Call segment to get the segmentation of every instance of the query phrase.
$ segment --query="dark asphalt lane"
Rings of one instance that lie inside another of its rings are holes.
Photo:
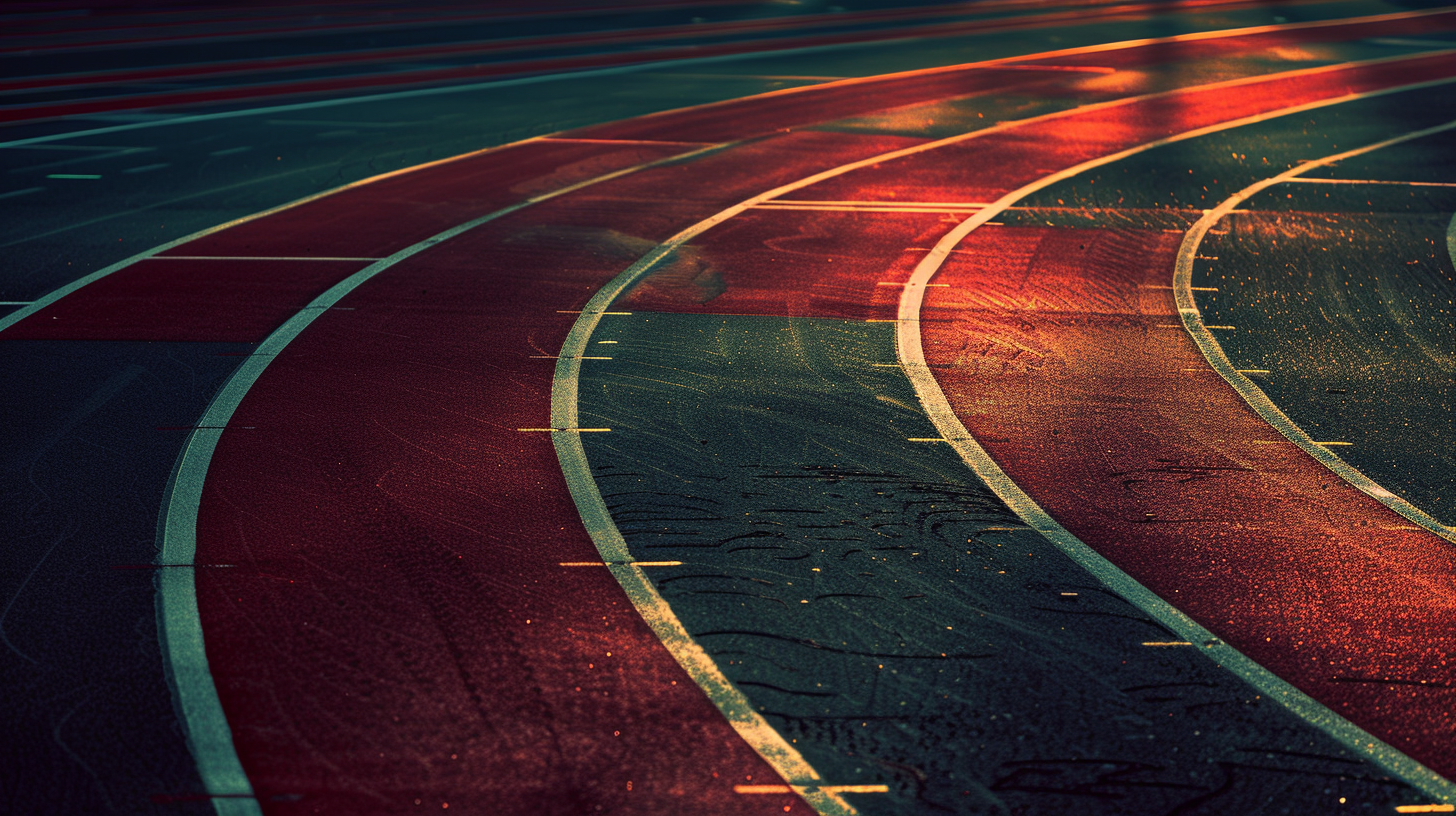
[[[674,610],[734,682],[826,777],[843,784],[888,784],[890,793],[852,796],[862,813],[1327,814],[1345,801],[1362,812],[1389,812],[1393,805],[1424,800],[1192,650],[1141,645],[1177,638],[1101,585],[1008,510],[946,446],[906,440],[938,437],[894,358],[894,325],[790,316],[720,316],[640,312],[605,323],[595,336],[613,342],[610,361],[583,365],[582,422],[614,431],[583,438],[604,497],[635,558],[684,562],[649,573]]]
[[[1456,292],[1456,277],[1447,236],[1456,207],[1456,173],[1451,163],[1456,141],[1446,134],[1372,154],[1371,160],[1343,163],[1318,177],[1365,181],[1408,181],[1451,185],[1444,187],[1370,184],[1287,184],[1263,193],[1225,223],[1229,232],[1205,243],[1205,255],[1218,258],[1203,265],[1200,279],[1221,291],[1201,296],[1209,322],[1241,326],[1221,344],[1239,368],[1261,371],[1256,381],[1281,409],[1318,440],[1344,442],[1334,452],[1372,479],[1447,525],[1456,524]]]
[[[1380,484],[1449,525],[1456,494],[1456,426],[1452,426],[1451,308],[1456,292],[1446,234],[1456,203],[1452,188],[1298,183],[1279,185],[1255,197],[1202,244],[1193,286],[1218,289],[1196,293],[1207,324],[1236,327],[1217,336],[1236,368],[1250,370],[1255,381],[1294,422],[1321,441],[1348,442],[1333,450]],[[1034,211],[1006,214],[1006,224],[1110,225],[1161,229],[1185,224],[1245,186],[1304,160],[1442,122],[1449,90],[1435,90],[1371,99],[1281,119],[1158,149],[1044,189],[1023,203]],[[1450,164],[1452,137],[1440,135],[1375,153],[1313,174],[1317,177],[1444,182],[1456,179]]]

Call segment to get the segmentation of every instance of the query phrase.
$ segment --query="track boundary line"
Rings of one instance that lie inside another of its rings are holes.
[[[1456,120],[1299,164],[1284,172],[1259,181],[1235,193],[1202,216],[1186,233],[1178,253],[1173,280],[1175,298],[1182,323],[1206,360],[1258,415],[1287,439],[1343,480],[1405,518],[1451,543],[1456,543],[1456,532],[1403,498],[1388,490],[1329,450],[1326,443],[1317,442],[1280,409],[1257,384],[1234,367],[1203,320],[1192,290],[1193,269],[1199,248],[1209,230],[1238,206],[1260,192],[1277,184],[1296,181],[1305,172],[1401,143],[1456,129]]]
[[[197,520],[205,478],[220,437],[246,394],[276,356],[320,315],[361,284],[407,258],[483,224],[541,202],[641,170],[686,160],[724,148],[716,145],[629,167],[542,194],[467,221],[380,259],[329,288],[274,331],[232,373],[186,440],[163,495],[158,527],[158,564],[194,564]],[[230,729],[209,668],[205,651],[193,570],[161,570],[158,579],[157,614],[165,666],[188,743],[204,785],[219,816],[260,816],[261,811],[234,747]]]
[[[1019,517],[1113,591],[1185,641],[1202,646],[1202,653],[1299,717],[1403,781],[1444,802],[1456,801],[1456,785],[1417,761],[1365,731],[1224,642],[1081,541],[1046,512],[1002,470],[956,416],[924,357],[918,320],[928,281],[935,275],[953,250],[967,235],[1018,200],[1058,182],[1151,149],[1300,112],[1362,99],[1455,83],[1454,77],[1338,97],[1246,117],[1148,142],[1067,168],[1014,190],[951,230],[916,267],[900,299],[897,326],[897,355],[932,422],[963,460]]]
[[[856,48],[927,39],[924,35],[760,52],[681,59],[450,86],[397,91],[203,114],[180,115],[169,118],[25,138],[0,142],[0,149],[171,125],[389,100],[535,84],[553,81],[640,72],[684,65],[705,64]],[[760,99],[833,87],[883,81],[912,76],[1003,66],[1025,68],[1038,67],[1018,64],[1028,61],[1141,47],[1149,45],[1243,36],[1281,31],[1363,24],[1441,15],[1456,11],[1456,5],[1435,8],[1364,16],[1194,32],[1158,38],[1146,38],[1076,47],[949,66],[940,66],[866,77],[857,77],[814,85],[774,90],[766,93],[647,114],[643,118],[751,99]]]

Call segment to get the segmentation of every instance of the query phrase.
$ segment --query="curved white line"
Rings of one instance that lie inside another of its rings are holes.
[[[1157,147],[1314,108],[1456,81],[1447,79],[1298,106],[1202,128],[1144,144],[1059,171],[1007,194],[948,233],[916,267],[901,296],[897,318],[897,354],[934,426],[974,472],[1029,525],[1114,591],[1184,640],[1202,646],[1201,652],[1304,720],[1402,780],[1443,801],[1456,801],[1456,785],[1413,759],[1366,732],[1225,643],[1082,542],[1052,518],[1000,468],[958,419],[924,358],[919,321],[926,285],[947,259],[951,250],[973,231],[1022,198],[1065,179]]]
[[[1269,187],[1292,180],[1310,170],[1397,144],[1456,129],[1453,121],[1322,158],[1304,162],[1288,170],[1242,189],[1202,216],[1186,233],[1178,254],[1173,279],[1173,289],[1182,323],[1208,362],[1258,415],[1306,453],[1347,482],[1405,518],[1448,541],[1456,543],[1456,532],[1402,498],[1383,487],[1325,447],[1318,444],[1296,424],[1251,380],[1237,371],[1229,361],[1220,345],[1204,324],[1191,288],[1193,269],[1198,248],[1211,227],[1252,196]],[[1456,234],[1448,230],[1448,248]]]
[[[612,172],[525,200],[471,220],[401,250],[360,270],[320,295],[273,332],[236,369],[213,400],[184,445],[163,498],[158,531],[159,548],[158,563],[193,565],[196,553],[196,526],[205,478],[220,436],[247,392],[277,355],[313,321],[355,288],[390,267],[422,251],[476,227],[531,205],[647,168],[681,161],[723,148],[712,146]],[[219,816],[257,816],[261,813],[236,751],[207,661],[196,595],[194,568],[160,569],[157,600],[159,631],[169,681],[199,774]]]
[[[878,40],[673,60],[446,86],[387,92],[203,114],[181,115],[168,119],[132,123],[18,139],[0,142],[0,149],[165,126],[355,104],[537,84],[566,80],[654,71],[691,65],[718,63],[873,47],[924,39],[921,35]],[[1019,62],[1140,47],[1145,45],[1244,36],[1287,30],[1334,27],[1440,15],[1456,10],[1456,5],[1436,8],[1306,22],[1283,23],[1208,31],[1199,31],[1159,38],[1146,38],[1062,49],[952,66],[941,66],[867,77],[856,77],[829,83],[770,91],[755,97],[760,98],[814,90],[824,87],[873,82],[907,76],[995,66]],[[687,108],[706,107],[725,103],[713,102]]]

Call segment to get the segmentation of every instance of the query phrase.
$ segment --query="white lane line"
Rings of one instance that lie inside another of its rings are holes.
[[[158,563],[183,564],[195,562],[197,520],[205,478],[221,434],[246,394],[276,355],[317,318],[355,288],[386,269],[422,251],[480,225],[536,204],[598,183],[709,151],[704,150],[644,163],[573,184],[473,219],[401,250],[362,269],[330,288],[268,336],[226,381],[186,441],[163,497],[159,530],[160,548]],[[261,816],[261,811],[234,748],[231,733],[208,666],[192,570],[162,570],[158,580],[158,618],[165,663],[187,739],[204,786],[220,816]],[[199,233],[203,235],[302,203],[297,202]],[[145,253],[140,258],[182,243],[181,239]]]
[[[329,257],[307,256],[216,256],[172,255],[155,255],[148,260],[195,260],[242,261],[334,261],[357,262],[373,262],[383,259],[375,257]]]
[[[45,187],[31,187],[0,193],[0,199],[4,199],[17,197],[31,194],[43,191]]]
[[[1328,184],[1345,185],[1382,185],[1423,187],[1456,188],[1456,183],[1446,182],[1430,182],[1387,180],[1353,179],[1318,178],[1307,178],[1300,177],[1284,179],[1284,183]]]
[[[406,90],[203,114],[185,115],[0,142],[1,149],[146,128],[384,101],[580,79],[591,77],[656,71],[673,66],[719,63],[762,58],[767,53],[775,57],[882,46],[889,43],[904,42],[907,38],[890,39],[683,59],[440,87]],[[758,99],[848,85],[876,83],[906,77],[994,67],[1035,68],[1039,66],[1017,64],[1029,61],[1129,49],[1162,44],[1246,36],[1292,30],[1312,29],[1420,18],[1448,13],[1456,7],[1446,6],[1438,8],[1308,22],[1285,23],[1198,32],[1155,38],[1144,38],[1021,55],[967,64],[914,70],[870,77],[857,77],[831,83],[776,90],[758,95]]]
[[[1378,739],[1215,637],[1212,633],[1142,585],[1061,526],[1002,470],[958,419],[924,357],[918,319],[926,290],[924,286],[907,286],[900,301],[897,346],[899,358],[933,424],[969,466],[1017,515],[1121,597],[1138,607],[1176,635],[1203,646],[1200,651],[1306,721],[1395,776],[1442,800],[1456,798],[1456,785]],[[1357,94],[1287,108],[1205,127],[1140,145],[1054,173],[1010,193],[950,231],[916,267],[911,280],[925,283],[939,270],[957,244],[1003,209],[1042,189],[1079,174],[1158,147],[1299,112],[1374,97],[1449,84],[1456,80],[1446,79]],[[1175,286],[1186,285],[1187,280],[1175,280]],[[1186,260],[1191,271],[1192,252]]]
[[[1453,214],[1452,220],[1448,224],[1446,235],[1446,241],[1448,250],[1448,254],[1455,266],[1456,264],[1456,214]]]
[[[1377,483],[1330,451],[1331,447],[1353,445],[1347,442],[1317,442],[1289,418],[1252,380],[1234,368],[1216,339],[1206,330],[1218,327],[1205,325],[1191,290],[1193,268],[1199,247],[1210,229],[1238,206],[1261,191],[1278,184],[1296,180],[1305,172],[1395,145],[1456,129],[1453,121],[1321,158],[1303,162],[1284,172],[1257,182],[1235,193],[1205,215],[1189,229],[1180,248],[1174,273],[1175,298],[1183,324],[1207,361],[1267,423],[1342,479],[1410,521],[1455,544],[1456,534],[1426,513]]]

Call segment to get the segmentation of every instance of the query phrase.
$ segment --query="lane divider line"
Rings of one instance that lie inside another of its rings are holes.
[[[1118,595],[1185,640],[1205,645],[1201,652],[1295,714],[1396,777],[1440,800],[1456,800],[1455,784],[1365,731],[1222,641],[1197,622],[1141,584],[1060,525],[1005,473],[958,419],[925,360],[918,320],[925,294],[925,286],[905,287],[899,306],[897,353],[931,421],[967,464],[1018,516]],[[1001,210],[1038,191],[1069,178],[1155,148],[1296,113],[1353,101],[1451,84],[1455,77],[1330,98],[1210,125],[1146,143],[1066,168],[1011,192],[949,232],[914,269],[912,280],[927,282],[935,275],[954,249],[970,232],[987,222]]]
[[[677,66],[720,63],[761,58],[764,52],[744,53],[653,62],[429,88],[421,88],[201,114],[188,115],[31,137],[0,142],[1,149],[163,126],[321,108],[537,84],[547,82],[656,71]],[[1305,22],[1279,23],[1096,44],[950,66],[942,66],[868,77],[855,77],[836,82],[770,91],[750,98],[761,99],[851,85],[870,84],[901,78],[986,68],[1037,69],[1031,61],[1106,52],[1163,44],[1249,36],[1286,31],[1368,24],[1449,14],[1456,6]],[[777,57],[844,50],[883,45],[893,39],[784,49],[770,52]],[[714,102],[679,110],[701,109],[724,103]],[[1044,70],[1064,70],[1064,66],[1051,65]]]
[[[1351,442],[1314,440],[1284,413],[1245,373],[1234,368],[1215,337],[1206,330],[1223,328],[1204,324],[1191,287],[1194,266],[1199,247],[1210,229],[1237,207],[1258,193],[1278,184],[1297,180],[1305,172],[1396,145],[1456,129],[1456,120],[1324,157],[1303,162],[1281,173],[1259,181],[1235,193],[1207,213],[1188,230],[1178,253],[1173,279],[1175,299],[1184,326],[1207,361],[1256,413],[1285,437],[1342,479],[1405,518],[1448,541],[1456,543],[1456,534],[1436,519],[1379,484],[1329,450],[1333,447],[1353,446]]]
[[[1354,179],[1316,178],[1301,178],[1284,179],[1286,183],[1332,184],[1355,185],[1382,185],[1451,188],[1456,187],[1456,183],[1446,182],[1432,182]]]
[[[398,263],[480,225],[550,199],[641,170],[685,160],[720,149],[715,146],[625,168],[528,199],[471,220],[405,248],[358,271],[321,294],[272,333],[237,368],[216,395],[186,441],[164,491],[158,529],[158,564],[194,563],[196,554],[197,518],[208,468],[221,436],[244,397],[275,357],[313,321],[359,285]],[[261,811],[233,743],[232,734],[207,662],[193,570],[162,570],[158,579],[158,627],[169,684],[203,785],[219,816],[261,816]],[[198,233],[203,235],[302,203],[296,202]],[[185,243],[180,239],[150,252]],[[147,252],[114,268],[152,254]]]
[[[952,230],[921,261],[902,295],[898,319],[887,321],[897,323],[900,361],[941,435],[1010,508],[1090,572],[1157,619],[1202,633],[1198,639],[1219,643],[1212,635],[1087,547],[1048,516],[997,467],[954,416],[920,351],[919,310],[929,279],[964,236],[1028,194],[1077,173],[1164,144],[1354,99],[1447,84],[1455,80],[1441,79],[1362,94],[1349,94],[1212,125],[1115,153],[1048,176],[997,200]],[[600,492],[579,434],[553,433],[552,438],[567,486],[588,534],[643,619],[744,740],[790,784],[804,786],[803,800],[823,816],[849,816],[858,812],[838,794],[819,786],[819,774],[752,706],[690,634],[641,569],[632,565],[631,553]],[[580,311],[561,311],[578,315],[559,352],[551,398],[550,428],[578,426],[581,360],[593,333],[614,302],[678,248],[709,229],[767,201],[854,170],[1032,124],[1193,92],[1268,82],[1431,56],[1424,54],[1331,65],[1230,80],[1118,99],[992,125],[986,128],[896,150],[822,171],[751,197],[677,233],[630,265],[594,294]],[[1252,661],[1225,647],[1248,665],[1233,670],[1246,679],[1259,671],[1294,694],[1304,695]],[[926,382],[944,409],[932,408]]]

